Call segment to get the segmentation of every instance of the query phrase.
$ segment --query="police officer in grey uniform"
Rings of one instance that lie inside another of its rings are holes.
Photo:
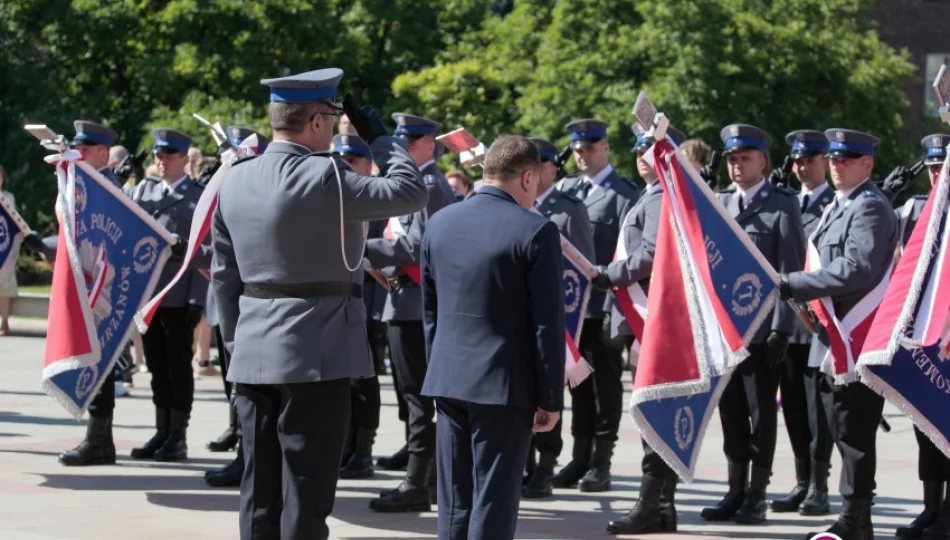
[[[801,302],[829,296],[838,318],[842,318],[883,279],[889,271],[898,239],[897,220],[888,200],[869,179],[874,164],[873,153],[879,138],[852,130],[834,128],[825,131],[830,144],[827,156],[831,158],[832,180],[838,192],[812,237],[820,257],[821,269],[809,272],[804,271],[783,275],[780,288],[782,300],[793,297]],[[840,490],[844,503],[838,519],[828,531],[846,540],[873,540],[874,534],[871,519],[871,500],[875,484],[876,456],[876,435],[883,409],[884,399],[859,382],[836,386],[829,375],[821,381],[822,406],[843,461]],[[828,333],[820,328],[812,343],[809,364],[818,366],[829,349]]]
[[[556,224],[560,232],[583,256],[592,261],[595,256],[591,227],[586,208],[582,201],[571,195],[555,189],[554,184],[559,172],[557,163],[560,150],[553,144],[545,139],[533,137],[529,139],[539,148],[541,160],[538,194],[534,207],[536,211]],[[557,458],[562,450],[561,423],[560,419],[551,431],[533,434],[533,445],[540,454],[537,464],[530,472],[530,477],[522,489],[522,497],[527,498],[543,498],[552,495],[552,481]]]
[[[621,380],[623,366],[622,343],[610,339],[605,328],[605,292],[595,289],[591,293],[579,347],[581,354],[593,365],[594,373],[580,385],[572,389],[572,433],[574,440],[572,459],[553,479],[554,488],[565,488],[578,484],[579,490],[587,492],[601,492],[609,489],[611,460],[623,411],[623,388]],[[592,227],[595,252],[594,264],[605,265],[613,261],[622,221],[641,194],[641,190],[630,180],[617,173],[609,163],[609,144],[607,140],[607,123],[592,119],[581,119],[570,122],[564,129],[569,132],[575,162],[583,173],[563,180],[560,190],[584,201]]]
[[[346,479],[374,477],[374,466],[372,458],[372,451],[380,416],[380,386],[378,377],[385,345],[385,327],[380,321],[387,291],[366,271],[363,283],[363,299],[367,314],[366,324],[368,340],[373,357],[376,376],[351,379],[351,403],[352,413],[339,477]],[[338,134],[333,137],[333,150],[358,174],[371,177],[373,164],[371,148],[356,134]],[[382,238],[386,224],[386,220],[369,221],[368,238]]]
[[[656,141],[653,137],[647,136],[639,126],[635,124],[634,129],[637,139],[632,151],[637,154],[637,171],[647,184],[646,190],[623,220],[621,237],[627,256],[612,262],[607,266],[598,267],[599,273],[593,280],[594,286],[606,290],[616,287],[626,288],[637,282],[648,295],[653,265],[662,200],[662,189],[653,167],[641,158]],[[677,513],[675,507],[675,494],[678,476],[646,441],[642,440],[644,454],[641,464],[643,474],[640,485],[640,496],[635,506],[624,516],[607,524],[607,531],[616,534],[646,534],[677,531]],[[612,296],[608,296],[608,304],[612,313],[611,337],[624,337],[632,345],[633,335]],[[686,135],[670,126],[666,134],[674,143],[679,144],[686,140]]]
[[[97,394],[89,405],[89,418],[85,437],[76,447],[59,455],[58,459],[61,464],[69,466],[83,466],[115,463],[115,449],[112,432],[113,413],[115,405],[115,371],[110,371]],[[117,133],[108,127],[90,121],[76,120],[74,124],[76,134],[69,145],[81,153],[85,161],[113,183],[117,188],[121,189],[121,184],[108,164],[109,158],[109,148],[117,137]],[[43,242],[33,234],[28,241],[28,247],[43,254],[50,262],[55,261],[57,236],[50,236],[48,242]]]
[[[918,475],[923,485],[923,495],[924,509],[909,525],[897,528],[895,536],[900,539],[941,538],[950,538],[950,461],[933,443],[928,437],[915,426],[914,430],[918,446]],[[931,188],[938,183],[942,167],[947,154],[946,147],[950,142],[950,134],[931,134],[921,139],[921,145],[926,153],[923,164],[927,167]],[[913,195],[898,210],[900,244],[899,249],[906,246],[929,195]],[[944,489],[948,495],[944,499]]]
[[[228,378],[235,386],[235,402],[241,422],[246,464],[241,490],[240,539],[320,540],[330,536],[326,521],[332,509],[350,410],[350,378],[375,376],[365,328],[366,313],[362,298],[363,271],[361,264],[366,221],[413,212],[425,206],[427,195],[418,170],[400,141],[389,137],[375,108],[357,106],[349,95],[344,101],[348,118],[371,147],[382,176],[377,178],[358,175],[341,159],[328,153],[338,106],[333,103],[343,71],[329,68],[261,82],[270,88],[270,119],[274,139],[263,154],[235,163],[222,187],[213,220],[214,254],[212,278],[225,344],[232,354]]]
[[[383,492],[378,498],[370,501],[370,508],[377,511],[428,511],[435,498],[435,451],[434,400],[420,395],[427,367],[422,319],[422,292],[418,282],[421,244],[428,219],[441,209],[456,201],[454,193],[435,163],[437,148],[435,138],[442,124],[425,118],[400,112],[391,115],[397,125],[395,134],[407,142],[409,152],[422,174],[428,194],[428,204],[419,211],[388,220],[388,236],[367,241],[366,257],[370,267],[381,270],[389,279],[390,289],[382,319],[389,324],[389,346],[396,382],[407,404],[409,433],[407,443],[409,455],[405,480],[396,489]]]
[[[749,355],[737,368],[722,394],[719,405],[728,469],[729,491],[717,505],[702,510],[701,517],[710,521],[734,520],[738,523],[760,523],[766,519],[766,491],[771,473],[777,434],[777,407],[775,396],[778,384],[776,368],[784,359],[797,316],[787,303],[781,302],[774,309],[769,323],[761,325],[748,347]],[[779,272],[788,273],[802,270],[805,258],[805,239],[801,217],[800,205],[791,190],[774,186],[766,178],[770,170],[769,155],[770,138],[762,129],[746,124],[733,124],[723,128],[720,135],[724,145],[723,155],[728,158],[728,171],[733,184],[719,192],[720,201],[768,262]]]
[[[146,363],[151,376],[156,432],[144,446],[132,449],[132,459],[154,459],[158,461],[180,461],[187,458],[186,432],[194,398],[194,377],[192,363],[194,329],[200,320],[207,295],[208,280],[197,271],[210,266],[211,250],[209,244],[200,247],[192,265],[164,298],[142,340]],[[152,149],[161,177],[147,177],[135,187],[132,199],[177,238],[171,257],[162,270],[156,290],[162,290],[182,266],[192,219],[203,189],[184,172],[188,161],[187,150],[193,144],[190,137],[173,129],[159,128],[152,131],[155,140]]]
[[[224,389],[229,411],[229,426],[215,441],[208,442],[207,447],[211,452],[225,452],[237,447],[237,454],[234,460],[222,468],[205,472],[205,480],[211,487],[239,487],[244,469],[243,445],[241,440],[240,423],[232,399],[231,383],[227,379],[227,374],[230,363],[230,354],[224,346],[224,342],[218,322],[217,304],[214,300],[213,288],[209,287],[205,312],[208,324],[212,327],[218,352]],[[231,145],[239,147],[251,136],[257,136],[257,145],[247,150],[250,155],[257,155],[265,150],[270,141],[267,137],[250,129],[239,126],[228,126],[225,130]]]
[[[821,377],[820,369],[807,367],[812,335],[800,320],[796,320],[795,330],[791,338],[786,359],[779,372],[783,414],[795,459],[796,484],[786,496],[772,501],[769,508],[775,512],[799,512],[803,515],[823,515],[829,512],[827,481],[830,469],[830,460],[833,444],[827,421],[819,404],[818,384]],[[823,132],[812,130],[798,130],[787,134],[786,141],[791,147],[790,156],[794,162],[793,171],[803,186],[798,196],[806,239],[815,231],[825,208],[834,199],[834,191],[827,181],[828,161],[824,155],[828,148],[828,142]]]

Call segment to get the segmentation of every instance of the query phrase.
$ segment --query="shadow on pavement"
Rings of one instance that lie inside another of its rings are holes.
[[[174,493],[146,492],[146,498],[150,504],[175,509],[212,512],[233,512],[237,522],[237,515],[239,508],[240,497],[236,490],[219,488],[223,493]]]
[[[16,412],[0,411],[0,424],[5,423],[43,425],[85,426],[85,421],[80,421],[70,418],[58,418],[24,415]]]
[[[189,476],[130,475],[110,475],[106,474],[86,475],[58,474],[40,474],[44,480],[38,485],[50,488],[77,491],[143,491],[152,490],[173,491],[178,490],[185,491],[192,490],[196,491],[209,489],[201,475]]]

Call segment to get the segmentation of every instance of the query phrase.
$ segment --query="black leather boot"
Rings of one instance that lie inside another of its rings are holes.
[[[550,497],[553,493],[552,481],[554,474],[554,468],[557,462],[556,457],[550,454],[541,454],[532,474],[522,488],[522,497],[528,499],[537,499]]]
[[[607,527],[607,531],[616,534],[647,534],[676,531],[675,508],[673,510],[674,521],[668,521],[668,512],[661,508],[661,500],[666,482],[662,479],[644,476],[641,481],[639,499],[633,509],[620,519],[610,521]],[[675,487],[675,479],[672,483]]]
[[[835,534],[843,540],[874,540],[873,525],[871,521],[871,503],[869,499],[860,499],[852,498],[844,501],[838,520],[825,532]],[[812,532],[805,536],[807,540],[821,533],[817,532]]]
[[[611,484],[611,461],[614,447],[614,443],[605,439],[594,439],[593,455],[590,468],[578,484],[579,490],[583,492],[600,492],[609,491]]]
[[[380,512],[429,512],[431,507],[429,500],[429,491],[426,487],[427,473],[430,461],[414,454],[410,454],[407,466],[407,474],[405,479],[396,489],[384,492],[376,499],[370,501],[369,509]]]
[[[188,416],[185,412],[172,409],[170,411],[169,433],[168,437],[164,443],[154,454],[154,460],[162,462],[178,462],[187,459],[187,451],[186,434],[188,422]]]
[[[206,472],[205,477],[206,482],[209,486],[216,487],[240,487],[245,466],[244,461],[243,448],[240,440],[237,447],[237,454],[236,458],[222,469]]]
[[[164,444],[169,434],[169,418],[170,410],[165,408],[156,408],[156,420],[155,418],[156,432],[152,438],[147,441],[144,446],[132,449],[131,456],[134,459],[153,459],[157,450]]]
[[[950,538],[950,483],[947,483],[946,489],[947,489],[946,497],[941,502],[938,518],[932,524],[923,530],[922,538],[927,539],[945,539]]]
[[[766,498],[766,491],[771,474],[771,470],[765,468],[753,467],[751,471],[751,478],[749,487],[742,505],[736,513],[734,519],[737,523],[744,524],[756,524],[764,522],[766,518],[767,509]]]
[[[555,488],[569,488],[578,483],[588,470],[590,466],[593,439],[585,437],[575,437],[573,444],[572,457],[571,461],[554,476],[552,480],[552,486]]]
[[[797,483],[785,497],[771,501],[770,508],[773,512],[781,513],[788,512],[796,512],[801,504],[805,499],[809,489],[809,482],[811,473],[810,469],[811,462],[808,460],[795,460],[795,467]]]
[[[401,449],[391,456],[387,457],[380,457],[377,461],[377,465],[384,470],[388,470],[393,471],[406,469],[409,461],[409,455],[408,446],[404,445]]]
[[[116,463],[116,453],[112,433],[112,417],[100,418],[90,416],[88,422],[85,436],[78,446],[59,455],[57,460],[62,464],[68,466],[81,466],[111,464]]]
[[[347,479],[354,479],[374,477],[374,466],[372,456],[372,449],[376,433],[375,429],[357,428],[355,434],[353,447],[353,451],[349,459],[343,466],[340,471],[340,478]]]
[[[714,507],[704,508],[701,512],[701,517],[708,521],[725,521],[732,520],[744,502],[748,488],[749,472],[749,465],[730,463],[728,467],[728,479],[729,489],[722,500]]]
[[[208,450],[212,452],[227,452],[237,447],[240,430],[236,409],[233,405],[229,405],[229,426],[215,441],[211,441],[207,445]]]
[[[830,471],[831,464],[827,462],[818,462],[816,461],[811,463],[811,477],[808,491],[805,498],[800,505],[798,510],[800,515],[809,516],[815,516],[826,515],[830,513],[830,506],[828,496],[828,487],[827,483]]]
[[[660,501],[660,509],[664,516],[665,523],[668,528],[672,523],[672,531],[676,531],[677,518],[677,514],[675,506],[675,500],[676,486],[678,481],[678,477],[674,476],[665,480],[661,490]]]

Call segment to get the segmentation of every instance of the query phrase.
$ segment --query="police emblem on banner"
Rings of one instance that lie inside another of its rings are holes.
[[[747,273],[740,276],[736,281],[733,287],[732,312],[739,317],[744,317],[754,312],[759,306],[762,300],[762,282],[756,274],[752,273]]]

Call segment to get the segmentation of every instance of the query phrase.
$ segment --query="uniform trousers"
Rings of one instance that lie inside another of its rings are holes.
[[[189,307],[159,308],[142,339],[146,364],[151,376],[151,387],[153,394],[153,403],[158,408],[171,409],[190,414],[194,396],[194,375],[192,365],[193,352],[192,348],[194,331],[201,317],[201,310],[195,306]]]
[[[855,498],[870,499],[875,488],[876,458],[876,437],[884,406],[884,398],[871,390],[860,382],[836,386],[830,376],[822,374],[820,384],[821,404],[829,423],[830,432],[842,457],[842,468],[839,485],[840,494],[845,499]]]
[[[616,441],[622,415],[623,401],[623,388],[621,379],[623,370],[622,343],[608,338],[603,330],[603,319],[585,319],[580,342],[578,346],[582,356],[594,367],[594,373],[578,386],[570,390],[572,398],[572,417],[571,432],[574,437],[606,439],[612,442]]]
[[[110,370],[98,392],[91,402],[88,408],[89,415],[96,418],[103,419],[112,417],[115,406],[115,383],[116,379],[114,370]]]
[[[330,381],[276,385],[251,385],[239,383],[235,385],[235,403],[242,429],[245,466],[241,486],[239,528],[241,540],[325,540],[330,536],[326,520],[333,510],[339,467],[342,458],[345,434],[350,418],[350,380],[345,378]]]
[[[750,354],[736,369],[722,394],[719,405],[719,413],[722,425],[724,441],[724,452],[728,462],[741,465],[750,463],[757,468],[771,469],[773,460],[777,435],[777,413],[776,394],[778,383],[775,368],[766,356],[764,344],[753,344],[748,347]]]
[[[823,410],[819,403],[820,397],[818,389],[821,378],[820,368],[807,368],[810,344],[790,344],[785,360],[779,371],[783,414],[795,459],[801,461],[829,462],[834,445]]]
[[[918,459],[918,474],[921,481],[927,481],[942,482],[950,480],[950,461],[934,444],[926,435],[915,426],[914,430],[918,445],[919,450]]]
[[[660,479],[676,479],[677,475],[660,455],[643,439],[641,439],[644,453],[641,463],[641,469],[644,476]]]
[[[376,430],[379,425],[380,410],[381,406],[380,387],[378,376],[383,365],[383,356],[385,352],[386,341],[385,324],[369,319],[367,323],[367,329],[368,339],[376,370],[377,376],[366,378],[353,378],[351,385],[352,419],[351,424],[353,428],[362,428]]]
[[[435,404],[431,398],[423,397],[421,393],[427,370],[427,362],[422,321],[390,321],[389,326],[389,334],[390,352],[397,384],[401,389],[407,405],[408,421],[408,449],[410,453],[429,460],[435,455],[435,426],[433,422],[435,411]]]
[[[438,539],[443,540],[505,540],[514,538],[521,494],[522,472],[527,456],[531,439],[534,411],[518,407],[499,405],[485,405],[445,398],[436,398],[438,417],[437,425],[438,437],[437,455]]]

